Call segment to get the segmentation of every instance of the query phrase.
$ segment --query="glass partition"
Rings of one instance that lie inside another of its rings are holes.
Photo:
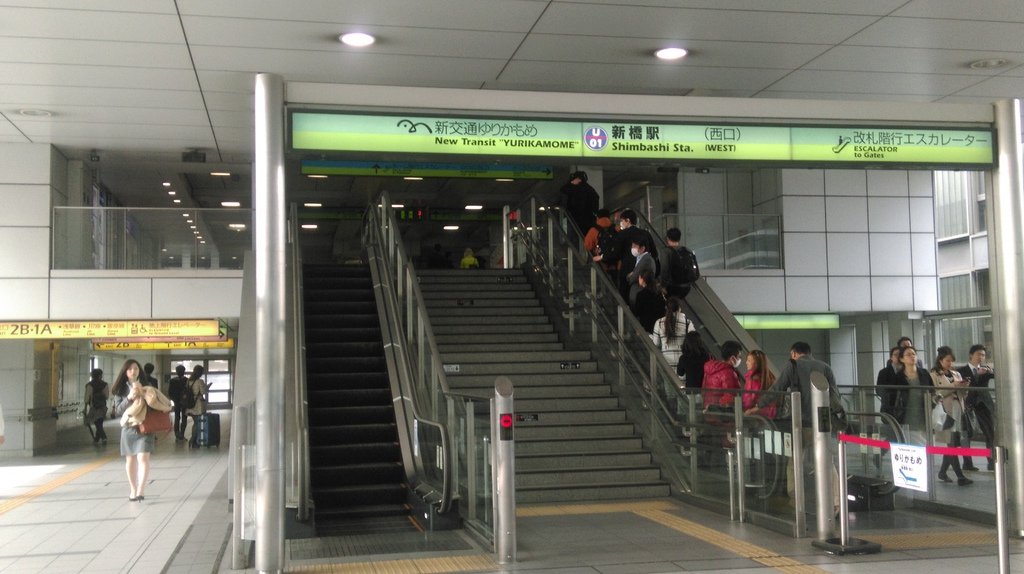
[[[541,207],[532,198],[511,211],[512,266],[522,266],[563,317],[575,340],[587,344],[635,423],[642,429],[645,446],[649,447],[675,490],[719,505],[730,502],[730,485],[736,494],[734,504],[772,518],[794,530],[802,523],[786,495],[785,470],[799,464],[799,451],[794,452],[791,421],[772,421],[759,416],[745,417],[741,408],[725,412],[705,411],[703,391],[683,389],[684,384],[628,308],[612,280],[582,251],[580,232],[555,209]],[[720,342],[705,329],[699,317],[693,316],[694,323],[709,343]],[[730,480],[727,461],[730,450],[735,458],[734,478]]]
[[[252,249],[251,210],[226,208],[212,209],[77,207],[55,207],[53,214],[52,247],[52,269],[134,270],[139,269],[242,269],[244,252]]]
[[[661,236],[668,228],[677,227],[682,233],[681,243],[694,252],[702,269],[782,269],[781,216],[773,214],[744,214],[698,215],[666,214],[654,226]]]

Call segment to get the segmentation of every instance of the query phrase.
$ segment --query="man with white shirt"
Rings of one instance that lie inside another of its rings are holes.
[[[973,412],[984,437],[987,448],[992,449],[994,441],[994,422],[995,406],[990,392],[976,390],[969,393],[966,400],[966,414]],[[985,346],[976,343],[969,349],[968,364],[956,369],[972,389],[988,388],[990,381],[995,377],[992,368],[983,364],[987,356],[987,350]],[[963,470],[977,470],[970,456],[964,456]],[[993,458],[989,457],[987,469],[990,471],[994,470]]]

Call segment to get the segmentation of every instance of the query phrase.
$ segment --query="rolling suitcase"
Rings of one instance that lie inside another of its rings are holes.
[[[206,413],[196,417],[196,428],[194,432],[195,438],[192,445],[194,447],[210,447],[219,446],[220,440],[220,415],[215,413]]]

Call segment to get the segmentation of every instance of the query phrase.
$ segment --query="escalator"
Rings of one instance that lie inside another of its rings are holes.
[[[314,520],[318,536],[412,530],[409,507],[406,503],[408,493],[376,304],[368,265],[305,265],[303,269],[306,358],[309,410],[311,492],[314,505]]]

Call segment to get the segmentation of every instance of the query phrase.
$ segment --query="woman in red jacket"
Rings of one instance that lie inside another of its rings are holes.
[[[763,391],[768,389],[775,383],[775,378],[769,369],[767,357],[762,350],[751,350],[746,359],[747,371],[745,375],[745,391]],[[745,412],[756,407],[761,394],[756,392],[743,392],[743,406]],[[758,410],[757,414],[769,419],[775,419],[778,404],[773,402]]]

